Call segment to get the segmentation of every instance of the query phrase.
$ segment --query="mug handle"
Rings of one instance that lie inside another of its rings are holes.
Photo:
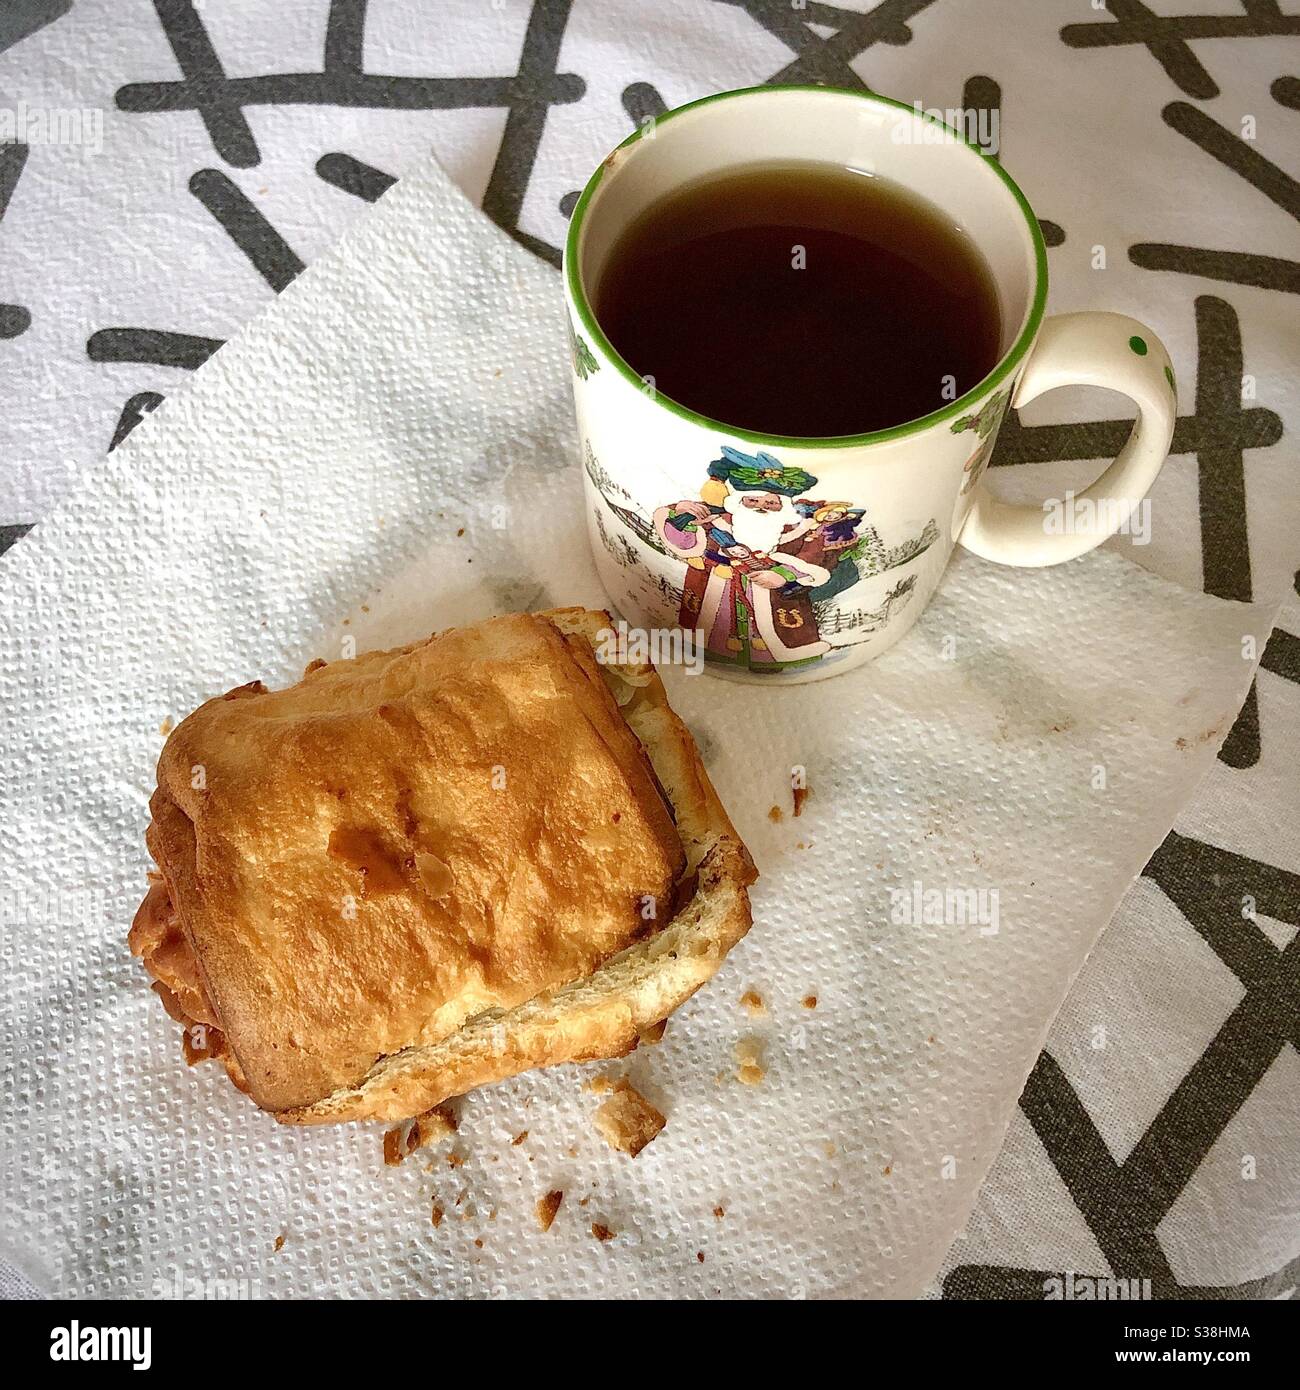
[[[1137,406],[1137,420],[1124,448],[1094,484],[1075,496],[1073,504],[1096,503],[1087,514],[1105,519],[1102,524],[1052,533],[1046,524],[1046,508],[1005,503],[994,496],[983,479],[977,484],[974,501],[959,537],[960,543],[983,558],[1013,566],[1042,567],[1072,559],[1098,546],[1126,522],[1151,487],[1170,449],[1178,407],[1170,356],[1157,335],[1138,321],[1118,313],[1089,311],[1054,316],[1045,323],[1020,380],[1012,404],[1019,409],[1047,391],[1069,385],[1088,385],[1108,388],[1129,396]]]

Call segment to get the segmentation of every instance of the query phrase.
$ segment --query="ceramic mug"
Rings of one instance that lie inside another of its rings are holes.
[[[1002,166],[931,115],[875,94],[811,87],[771,87],[725,93],[686,105],[647,124],[610,154],[590,179],[571,217],[564,268],[587,524],[599,575],[615,610],[640,630],[694,629],[712,671],[747,679],[797,683],[847,671],[881,654],[907,631],[931,598],[957,541],[987,560],[1040,567],[1071,559],[1093,548],[1125,523],[1151,486],[1169,450],[1176,414],[1174,377],[1166,349],[1150,328],[1117,313],[1086,311],[1044,319],[1048,265],[1038,219]],[[652,203],[688,183],[755,162],[821,161],[889,178],[929,200],[973,238],[992,271],[1003,327],[1000,359],[980,384],[928,416],[857,437],[801,438],[756,433],[707,418],[661,395],[619,356],[592,312],[593,295],[621,233]],[[1133,399],[1137,420],[1126,446],[1096,482],[1073,501],[1071,525],[1056,509],[1001,503],[983,478],[1007,404],[1022,406],[1049,389],[1076,383],[1111,388]]]

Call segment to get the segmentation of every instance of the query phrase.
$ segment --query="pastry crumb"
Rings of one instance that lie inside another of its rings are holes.
[[[738,1041],[735,1046],[735,1055],[737,1063],[736,1078],[743,1084],[753,1086],[761,1083],[766,1074],[761,1062],[761,1044],[758,1039],[746,1038]]]
[[[638,1037],[641,1044],[652,1046],[660,1043],[666,1031],[667,1020],[663,1019],[639,1031]]]
[[[590,1079],[586,1084],[586,1090],[596,1094],[601,1094],[614,1090],[618,1079],[608,1075],[603,1074]]]
[[[804,805],[811,793],[811,788],[804,786],[796,786],[792,788],[793,813],[796,818],[801,816]]]
[[[455,1113],[448,1104],[444,1104],[422,1114],[415,1119],[414,1124],[419,1137],[419,1144],[423,1146],[456,1132],[458,1123]]]
[[[565,1195],[562,1190],[555,1190],[545,1194],[536,1201],[536,1219],[541,1230],[546,1233],[551,1227]]]
[[[465,1162],[465,1155],[456,1151],[448,1152],[447,1159],[448,1166],[454,1169],[462,1167]]]
[[[713,1216],[720,1221],[725,1215],[725,1209],[720,1203],[713,1208]]]
[[[892,1165],[887,1165],[883,1170],[883,1176],[889,1177],[892,1173]]]
[[[607,1242],[613,1239],[615,1233],[608,1227],[601,1223],[593,1222],[591,1225],[591,1233],[600,1242]]]
[[[703,1251],[697,1251],[697,1256],[696,1256],[698,1263],[703,1264],[706,1258]]]
[[[519,1146],[527,1140],[529,1131],[525,1130],[520,1132],[511,1139],[511,1146]]]
[[[417,1150],[455,1132],[457,1127],[457,1121],[454,1113],[447,1104],[435,1108],[385,1132],[383,1139],[384,1163],[390,1166],[399,1164]]]
[[[175,726],[171,716],[167,716],[162,721],[159,727],[159,733],[165,737],[169,735]]]
[[[814,994],[809,994],[802,999],[801,1003],[804,1008],[810,1010],[816,1009],[818,1005],[818,996]]]
[[[768,819],[774,823],[780,823],[784,818],[783,812],[779,806],[774,804],[768,811]]]
[[[612,1096],[600,1105],[595,1114],[595,1124],[598,1131],[610,1146],[634,1158],[656,1137],[666,1124],[665,1116],[628,1083],[624,1081],[617,1085]]]
[[[476,1238],[474,1242],[477,1249],[482,1249],[484,1244],[482,1238]]]
[[[431,1223],[434,1228],[440,1227],[444,1217],[444,1210],[435,1200],[432,1204],[431,1211]]]
[[[741,996],[740,1003],[752,1017],[760,1017],[766,1015],[767,1011],[763,998],[753,989],[747,991]]]
[[[277,1253],[283,1249],[286,1241],[286,1234],[281,1232],[275,1239],[273,1251]]]

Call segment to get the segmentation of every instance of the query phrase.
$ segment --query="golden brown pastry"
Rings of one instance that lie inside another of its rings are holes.
[[[474,1087],[538,1065],[620,1055],[704,982],[751,923],[746,891],[755,871],[652,667],[598,665],[592,649],[608,615],[575,609],[503,617],[402,648],[311,668],[297,686],[271,693],[258,681],[205,704],[174,730],[160,758],[147,843],[158,868],[129,935],[171,1015],[186,1024],[186,1057],[217,1056],[259,1105],[290,1123],[409,1118]]]

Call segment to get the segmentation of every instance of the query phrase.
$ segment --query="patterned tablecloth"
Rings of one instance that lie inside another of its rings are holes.
[[[1263,0],[862,0],[828,5],[817,0],[438,0],[14,0],[0,9],[0,347],[6,388],[0,423],[0,551],[13,544],[76,484],[80,463],[115,444],[431,147],[488,215],[553,265],[577,191],[596,162],[633,124],[707,92],[765,82],[863,86],[968,116],[972,132],[1007,164],[1043,215],[1054,275],[1051,308],[1117,307],[1147,318],[1169,340],[1184,388],[1172,458],[1153,494],[1151,546],[1117,540],[1137,562],[1224,598],[1285,600],[1253,690],[1221,749],[1217,768],[1132,888],[1052,1028],[1003,1151],[932,1293],[947,1298],[1087,1296],[1094,1278],[1146,1279],[1149,1296],[1293,1296],[1300,1267],[1300,721],[1296,345],[1300,9]],[[1084,482],[1120,445],[1127,427],[1104,396],[1042,401],[1004,429],[994,461],[1008,490],[1028,497]],[[0,1295],[25,1287],[17,1273],[0,1267]]]

